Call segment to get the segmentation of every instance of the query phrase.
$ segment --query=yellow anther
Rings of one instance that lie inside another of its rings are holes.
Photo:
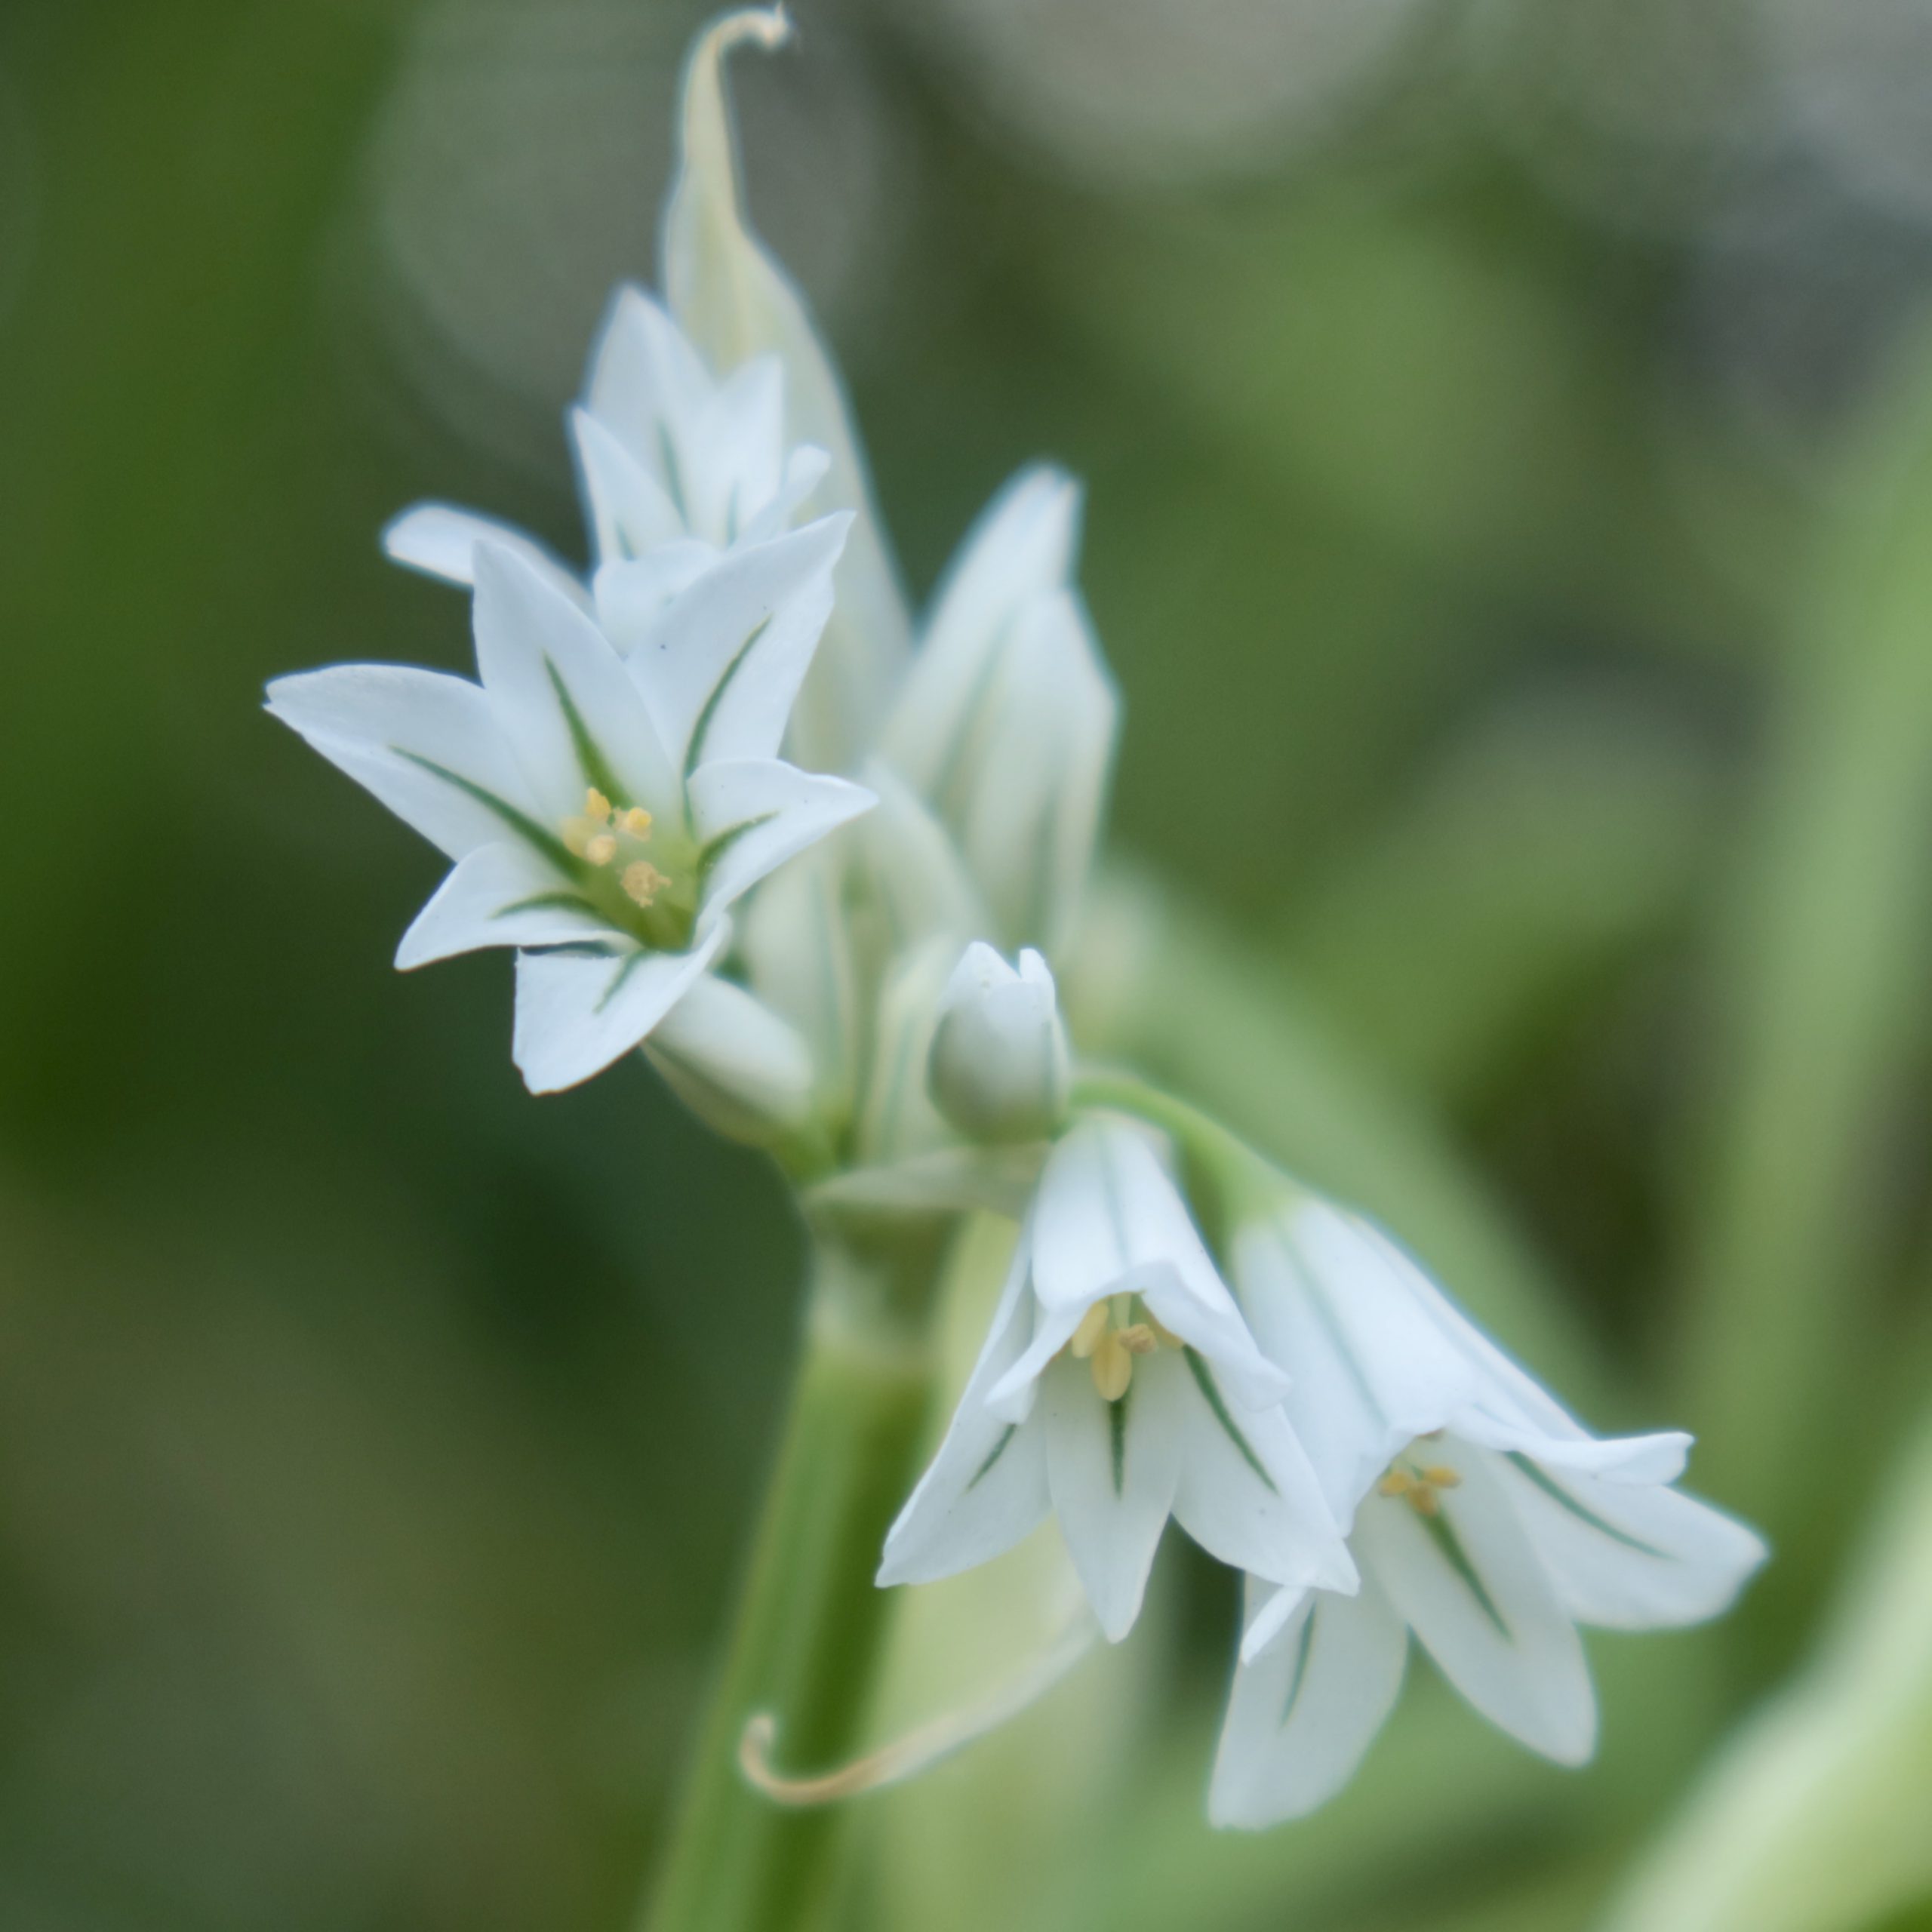
[[[1130,1354],[1138,1356],[1152,1354],[1160,1345],[1151,1326],[1145,1322],[1138,1322],[1118,1331],[1120,1343]]]
[[[630,836],[640,841],[649,838],[654,821],[652,814],[641,807],[632,806],[620,815],[618,821],[620,829]]]
[[[1143,1323],[1159,1346],[1178,1351],[1186,1346],[1182,1339],[1171,1331],[1149,1312],[1143,1315]]]
[[[1416,1487],[1416,1479],[1407,1471],[1399,1468],[1391,1468],[1380,1479],[1377,1485],[1378,1493],[1385,1497],[1396,1497],[1407,1495]]]
[[[617,840],[609,832],[599,832],[589,839],[583,849],[583,855],[592,866],[601,866],[608,863],[617,852]]]
[[[638,860],[625,868],[620,882],[626,895],[641,908],[648,909],[654,903],[657,893],[670,882],[668,875],[660,872],[648,861]]]
[[[1093,1352],[1091,1368],[1095,1388],[1105,1401],[1118,1401],[1126,1393],[1133,1375],[1133,1355],[1122,1340],[1121,1332],[1110,1327],[1106,1330]]]
[[[612,810],[610,801],[598,788],[592,786],[586,790],[584,815],[596,826],[608,825]]]
[[[574,855],[583,857],[595,829],[591,821],[583,817],[573,817],[564,820],[561,829],[561,836],[566,848]]]
[[[1423,1480],[1427,1484],[1438,1489],[1453,1489],[1460,1486],[1463,1479],[1457,1469],[1448,1466],[1435,1465],[1425,1467],[1421,1472]]]
[[[1438,1513],[1441,1507],[1439,1496],[1435,1487],[1428,1482],[1417,1483],[1407,1494],[1406,1499],[1412,1508],[1424,1517],[1433,1517]]]
[[[1093,1355],[1109,1327],[1109,1311],[1106,1304],[1103,1301],[1091,1306],[1082,1317],[1069,1344],[1071,1353],[1077,1358],[1085,1359]]]

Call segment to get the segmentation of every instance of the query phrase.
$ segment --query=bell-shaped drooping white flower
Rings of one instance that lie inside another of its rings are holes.
[[[667,607],[649,646],[626,660],[551,577],[515,552],[486,542],[476,546],[473,625],[481,684],[417,667],[350,664],[281,678],[269,686],[269,709],[455,860],[455,867],[403,937],[396,962],[405,968],[489,946],[518,948],[514,1058],[534,1092],[566,1088],[598,1072],[645,1039],[721,952],[730,934],[727,910],[749,888],[872,802],[862,787],[796,770],[775,755],[823,619],[844,521],[834,518],[724,558]]]
[[[1722,1612],[1765,1554],[1761,1539],[1743,1525],[1674,1488],[1690,1440],[1680,1432],[1597,1439],[1463,1315],[1409,1257],[1371,1225],[1327,1203],[1299,1196],[1236,1236],[1233,1266],[1243,1307],[1264,1353],[1292,1378],[1285,1407],[1349,1535],[1363,1585],[1355,1596],[1298,1595],[1251,1577],[1245,1635],[1211,1795],[1211,1815],[1220,1824],[1260,1826],[1312,1810],[1346,1783],[1395,1700],[1411,1631],[1476,1709],[1527,1746],[1561,1763],[1580,1763],[1595,1746],[1595,1703],[1577,1625],[1639,1630],[1696,1623]]]
[[[1043,465],[1020,472],[983,512],[948,570],[909,672],[881,735],[881,756],[926,801],[953,836],[1004,945],[1034,945],[1051,954],[1068,933],[1098,836],[1118,723],[1118,701],[1073,580],[1078,536],[1080,491],[1065,473]]]
[[[1286,1379],[1263,1359],[1146,1131],[1121,1118],[1099,1115],[1079,1121],[1052,1151],[1022,1232],[989,1337],[940,1448],[888,1537],[880,1583],[931,1581],[992,1558],[1054,1513],[1103,1630],[1117,1641],[1135,1621],[1158,1539],[1170,1515],[1211,1554],[1291,1589],[1354,1588],[1355,1572],[1313,1471],[1279,1407]]]
[[[934,1101],[949,1122],[970,1139],[994,1143],[1043,1140],[1056,1133],[1065,1118],[1070,1088],[1070,1058],[1051,970],[1037,950],[1023,949],[1016,970],[992,946],[976,940],[961,955],[940,998],[937,1024],[928,1060],[928,1078]]]

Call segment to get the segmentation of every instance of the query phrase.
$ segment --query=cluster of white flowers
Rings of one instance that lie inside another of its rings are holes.
[[[970,532],[913,641],[836,377],[795,292],[744,224],[719,72],[734,41],[783,37],[777,14],[728,17],[700,39],[686,82],[683,162],[666,223],[663,303],[632,287],[618,294],[570,422],[595,558],[581,577],[514,530],[444,505],[408,511],[386,533],[393,557],[471,589],[478,682],[411,667],[342,666],[277,681],[269,709],[449,855],[454,869],[402,938],[400,967],[497,945],[516,950],[515,1062],[533,1091],[569,1087],[640,1046],[681,1097],[721,1131],[774,1148],[820,1204],[926,1217],[996,1204],[1020,1225],[992,1327],[940,1447],[887,1540],[881,1584],[935,1580],[998,1555],[1052,1515],[1105,1635],[1130,1630],[1168,1518],[1246,1579],[1245,1626],[1210,1804],[1217,1822],[1256,1826],[1307,1810],[1346,1781],[1396,1697],[1411,1630],[1475,1708],[1537,1751],[1574,1762],[1592,1748],[1595,1704],[1576,1626],[1681,1625],[1721,1611],[1764,1554],[1752,1532],[1675,1490],[1687,1438],[1594,1438],[1467,1321],[1387,1237],[1240,1152],[1209,1244],[1176,1155],[1211,1166],[1226,1135],[1189,1143],[1183,1109],[1137,1105],[1131,1081],[1078,1080],[1049,962],[1066,945],[1100,826],[1118,704],[1075,583],[1079,492],[1056,469],[1023,471]]]

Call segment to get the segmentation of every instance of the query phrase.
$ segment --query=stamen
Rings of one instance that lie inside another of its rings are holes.
[[[585,816],[596,826],[608,826],[611,816],[612,808],[609,800],[595,786],[587,789],[586,797]]]
[[[642,807],[632,806],[621,814],[619,822],[621,829],[630,836],[640,841],[648,839],[654,822],[653,815]]]
[[[583,855],[592,866],[600,866],[608,864],[615,855],[617,848],[616,838],[609,832],[600,832],[589,839],[584,849]]]
[[[1078,1359],[1086,1359],[1092,1356],[1109,1327],[1109,1312],[1106,1304],[1103,1301],[1091,1306],[1083,1316],[1069,1344],[1071,1354]]]
[[[566,848],[574,856],[586,857],[586,849],[596,829],[591,820],[583,817],[572,817],[565,820],[561,827],[561,837]]]
[[[1181,1338],[1171,1331],[1149,1311],[1143,1315],[1143,1325],[1150,1331],[1156,1342],[1163,1347],[1177,1351],[1184,1348],[1186,1345]]]
[[[1460,1486],[1463,1479],[1457,1469],[1448,1466],[1433,1465],[1424,1468],[1421,1472],[1423,1481],[1436,1488],[1453,1489]]]
[[[1408,1494],[1406,1499],[1412,1508],[1419,1514],[1425,1517],[1433,1517],[1439,1513],[1441,1505],[1438,1493],[1433,1485],[1423,1482],[1417,1484]]]
[[[1131,1354],[1137,1356],[1152,1354],[1160,1345],[1150,1325],[1141,1321],[1118,1331],[1120,1344]]]
[[[1103,1335],[1092,1355],[1091,1372],[1095,1387],[1103,1399],[1110,1403],[1120,1400],[1125,1394],[1131,1381],[1134,1357],[1123,1342],[1120,1331],[1109,1327]]]
[[[647,860],[638,860],[625,868],[620,882],[626,895],[641,908],[648,909],[654,903],[656,894],[670,882],[669,877]]]
[[[1409,1494],[1416,1486],[1416,1478],[1406,1470],[1392,1467],[1380,1479],[1377,1485],[1378,1494],[1387,1497],[1399,1497]]]

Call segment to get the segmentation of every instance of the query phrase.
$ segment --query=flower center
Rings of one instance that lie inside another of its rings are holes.
[[[1384,1497],[1402,1499],[1421,1517],[1435,1517],[1441,1509],[1441,1492],[1460,1487],[1463,1479],[1458,1469],[1440,1463],[1421,1463],[1417,1456],[1418,1444],[1412,1444],[1409,1450],[1396,1457],[1377,1484],[1377,1493]]]
[[[1066,1349],[1074,1358],[1088,1361],[1095,1389],[1108,1403],[1120,1401],[1130,1387],[1135,1358],[1153,1353],[1160,1346],[1179,1349],[1185,1345],[1146,1309],[1137,1296],[1121,1294],[1107,1297],[1089,1307]]]
[[[675,949],[686,942],[694,908],[695,869],[689,877],[663,870],[644,851],[653,838],[654,814],[639,805],[616,805],[602,791],[592,786],[586,790],[583,811],[563,820],[560,831],[565,848],[590,869],[581,884],[586,896],[611,922],[660,949]]]

